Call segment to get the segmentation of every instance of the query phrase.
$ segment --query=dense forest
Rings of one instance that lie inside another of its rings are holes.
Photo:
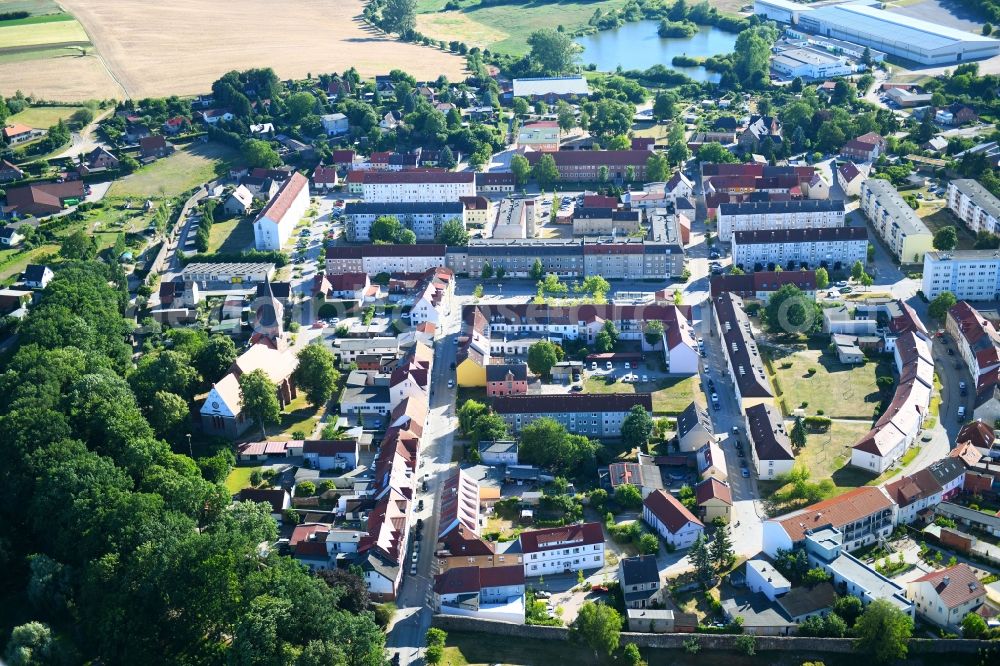
[[[8,664],[216,664],[375,665],[384,663],[384,637],[369,610],[363,584],[351,573],[323,580],[312,576],[300,564],[259,547],[276,539],[276,526],[264,504],[231,504],[216,467],[200,464],[156,437],[127,379],[133,372],[129,322],[122,316],[127,299],[108,266],[94,262],[63,265],[21,327],[18,344],[0,376],[0,437],[6,454],[0,477],[0,563],[5,573],[0,586],[5,654]]]

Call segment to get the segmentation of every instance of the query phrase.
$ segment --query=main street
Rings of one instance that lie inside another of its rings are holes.
[[[456,296],[452,301],[451,311],[442,322],[435,344],[434,365],[431,378],[430,407],[422,441],[415,487],[420,488],[420,481],[427,475],[427,492],[418,491],[415,499],[424,501],[424,509],[413,516],[423,520],[422,538],[416,577],[409,574],[410,554],[416,541],[411,537],[409,541],[411,549],[403,563],[405,570],[400,593],[396,601],[397,611],[389,628],[387,642],[390,653],[399,656],[400,664],[422,663],[421,649],[426,631],[430,628],[432,615],[429,604],[435,564],[433,551],[437,536],[441,489],[452,469],[454,438],[457,422],[455,415],[456,390],[448,387],[448,380],[454,376],[450,366],[455,359],[455,341],[460,330],[461,303],[465,300]]]

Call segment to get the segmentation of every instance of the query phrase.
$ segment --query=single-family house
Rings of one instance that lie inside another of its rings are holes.
[[[23,274],[23,281],[26,286],[35,289],[44,289],[53,278],[55,273],[46,265],[29,264],[26,268]]]
[[[486,366],[486,376],[487,396],[518,395],[526,395],[528,391],[528,368],[526,363],[515,363],[494,364]]]
[[[966,614],[972,612],[982,605],[986,597],[986,587],[980,582],[973,569],[963,562],[953,566],[926,574],[912,581],[907,584],[907,597],[914,602],[917,614],[924,619],[942,628],[953,631],[957,630]]]
[[[347,116],[342,113],[333,113],[320,116],[321,123],[324,131],[328,136],[333,136],[345,134],[349,131],[349,122]]]
[[[497,440],[479,442],[478,449],[481,462],[486,465],[518,465],[518,442],[515,440]]]
[[[264,503],[269,505],[271,510],[271,515],[279,524],[283,522],[284,518],[284,510],[291,508],[291,500],[289,492],[282,488],[244,488],[237,494],[236,501],[243,502],[247,502]]]
[[[0,183],[9,183],[20,179],[24,177],[24,172],[19,167],[5,159],[0,159]]]
[[[646,608],[652,605],[660,591],[660,579],[658,566],[655,555],[642,555],[624,558],[619,561],[618,578],[623,594],[626,608]]]
[[[352,470],[357,467],[359,458],[359,440],[355,438],[336,440],[307,440],[303,443],[302,450],[303,459],[308,462],[313,469],[324,470],[334,469],[339,470]]]
[[[703,522],[712,522],[718,517],[730,523],[733,502],[731,488],[727,482],[710,477],[695,486],[695,497]]]
[[[539,576],[556,573],[568,573],[600,568],[604,565],[605,555],[605,544],[603,526],[598,521],[537,530],[522,531],[518,538],[522,556],[525,576]]]
[[[643,500],[643,520],[663,539],[675,548],[686,548],[691,546],[699,535],[704,532],[704,525],[676,498],[668,492],[661,489],[651,493]]]
[[[747,434],[750,441],[750,451],[759,479],[771,480],[780,475],[790,473],[794,464],[795,457],[789,436],[785,429],[783,418],[776,409],[766,404],[757,404],[746,409]]]
[[[677,438],[679,450],[683,452],[697,451],[710,442],[714,442],[716,438],[712,421],[707,409],[700,407],[696,402],[692,402],[677,418]]]
[[[223,205],[223,209],[226,214],[230,216],[245,216],[250,210],[253,203],[253,194],[246,186],[241,184],[227,197]]]
[[[158,135],[144,137],[139,140],[140,155],[143,160],[153,160],[170,155],[174,150],[174,146],[168,142],[163,136]]]

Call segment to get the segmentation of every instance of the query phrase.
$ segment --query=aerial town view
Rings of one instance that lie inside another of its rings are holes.
[[[12,666],[642,666],[1000,666],[1000,0],[241,0],[0,0],[0,566],[0,664]]]

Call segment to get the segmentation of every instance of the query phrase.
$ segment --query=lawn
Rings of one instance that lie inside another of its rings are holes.
[[[48,244],[23,252],[17,249],[10,249],[0,250],[0,281],[6,282],[20,274],[31,263],[35,263],[46,254],[59,252],[59,245]]]
[[[870,420],[879,398],[876,382],[876,363],[868,363],[861,365],[846,365],[839,363],[834,355],[825,351],[806,349],[790,355],[773,357],[772,366],[780,387],[788,411],[802,407],[802,403],[807,403],[806,411],[810,414],[821,414],[833,418],[853,418]]]
[[[302,431],[307,438],[311,436],[323,414],[325,410],[313,408],[306,400],[304,393],[300,392],[298,397],[289,404],[281,413],[280,432],[269,433],[268,439],[274,441],[282,441],[292,438],[292,433],[296,431]]]
[[[930,214],[921,213],[922,220],[933,234],[940,229],[947,226],[952,226],[956,227],[958,239],[958,243],[956,249],[962,250],[973,249],[975,241],[975,236],[948,208],[944,207]]]
[[[465,42],[470,46],[488,47],[495,52],[519,55],[528,52],[527,38],[534,31],[545,28],[552,29],[562,26],[567,32],[571,32],[587,24],[596,10],[617,9],[625,4],[625,0],[603,0],[588,2],[573,0],[543,3],[529,2],[512,6],[508,4],[489,6],[470,3],[460,11],[438,11],[444,3],[433,0],[418,0],[417,26],[420,32],[435,39],[448,41],[457,40]]]
[[[211,180],[228,169],[230,162],[238,156],[234,149],[214,143],[203,144],[199,143],[179,150],[168,157],[157,160],[151,164],[141,168],[131,175],[114,183],[107,194],[112,197],[165,198],[177,196],[189,191]]]
[[[213,223],[210,231],[209,244],[209,252],[239,252],[251,248],[254,244],[254,236],[252,220],[240,217],[235,217],[222,221]]]
[[[250,485],[250,477],[253,472],[262,469],[260,466],[245,466],[243,467],[234,467],[225,481],[225,486],[230,493],[235,494]]]
[[[680,414],[699,394],[697,377],[670,377],[648,382],[626,383],[619,381],[608,383],[603,377],[590,375],[584,382],[584,389],[586,393],[623,393],[650,392],[653,396],[653,412],[658,415],[665,414]]]
[[[8,118],[8,123],[21,123],[36,128],[47,128],[57,124],[60,119],[66,120],[74,113],[84,107],[76,106],[36,106],[24,109],[23,111]]]
[[[835,489],[831,497],[868,483],[873,477],[862,470],[849,466],[851,447],[871,429],[871,422],[866,421],[850,422],[838,421],[833,423],[827,432],[807,433],[806,446],[801,449],[797,457],[797,463],[810,470],[812,482],[830,478],[834,482]]]

